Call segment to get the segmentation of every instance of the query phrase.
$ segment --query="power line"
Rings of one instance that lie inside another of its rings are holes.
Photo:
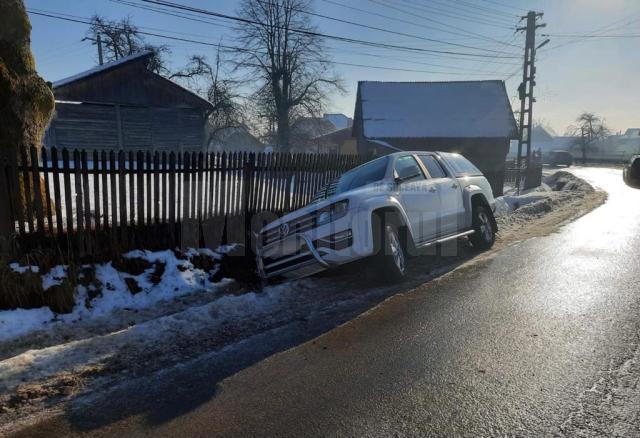
[[[579,34],[544,34],[544,36],[554,37],[559,38],[639,38],[640,34],[625,34],[613,35],[609,34],[603,35]]]
[[[469,14],[473,14],[474,17],[481,17],[486,20],[492,20],[496,22],[500,22],[510,24],[515,17],[511,15],[507,17],[502,16],[498,16],[492,13],[485,12],[476,10],[471,10],[467,7],[463,8],[459,5],[450,1],[430,0],[422,0],[420,3],[427,7],[426,4],[430,5],[429,7],[433,7],[431,5],[435,5],[441,8],[444,7],[449,9],[449,13],[459,14],[462,12]]]
[[[425,29],[441,31],[443,30],[441,29],[401,18],[396,17],[365,9],[360,8],[352,6],[333,0],[320,0],[329,4],[335,5],[340,7],[369,15],[404,24],[407,24]],[[465,35],[461,38],[468,39],[476,39],[476,37]]]
[[[607,32],[619,30],[628,26],[640,20],[638,19],[629,20],[630,17],[634,17],[639,14],[635,14],[622,18],[588,33],[587,31],[586,35],[598,35]],[[568,41],[548,48],[545,52],[548,52],[568,45],[575,44],[589,39],[583,36],[572,41]],[[618,27],[615,26],[622,22],[626,22]]]
[[[506,58],[517,58],[514,56],[501,56],[482,54],[430,49],[381,43],[376,43],[369,41],[347,37],[322,33],[315,31],[292,28],[286,29],[291,32],[300,34],[356,44],[378,47],[416,52],[447,54],[483,58],[489,57]],[[254,20],[229,15],[216,12],[188,6],[163,0],[140,0],[146,3],[156,4],[172,8],[194,12],[205,15],[209,15],[251,25],[265,26],[265,23]]]
[[[455,2],[464,5],[472,9],[476,9],[482,11],[484,11],[498,15],[501,15],[506,17],[513,18],[515,14],[506,13],[506,12],[487,7],[477,6],[479,5],[463,0],[455,0]]]
[[[523,8],[518,8],[513,6],[509,4],[502,3],[494,0],[480,0],[494,5],[505,7],[503,8],[508,8],[512,9],[521,13],[525,11],[525,9]]]
[[[317,62],[325,64],[333,64],[364,68],[384,70],[406,72],[453,75],[462,76],[469,76],[465,73],[441,71],[435,71],[411,69],[387,67],[344,62],[329,60],[315,60],[307,59],[306,62]],[[210,46],[229,50],[240,51],[251,53],[261,53],[254,50],[208,42],[195,40],[184,38],[143,31],[138,31],[139,34],[172,40]],[[28,12],[32,14],[65,21],[78,23],[87,25],[91,25],[91,21],[61,16],[57,16],[53,14],[34,11],[29,9]],[[105,26],[114,29],[121,29],[115,26]],[[246,64],[250,66],[257,66],[259,65]]]
[[[377,4],[386,8],[398,11],[407,15],[425,20],[425,21],[434,22],[441,25],[462,31],[466,34],[476,36],[476,37],[495,42],[501,43],[501,41],[491,37],[485,35],[474,33],[458,27],[442,23],[436,20],[415,13],[410,11],[383,3],[377,0],[368,0],[371,2]],[[459,35],[459,32],[455,32],[442,30],[441,31],[454,34]]]
[[[378,27],[355,22],[312,12],[291,8],[293,10],[313,16],[332,21],[334,21],[359,27],[369,29],[401,36],[414,38],[426,41],[439,43],[459,47],[475,50],[487,51],[488,52],[499,53],[498,51],[479,47],[449,42],[443,40],[430,38],[417,35],[400,32]],[[255,0],[261,3],[266,3],[262,0]]]
[[[484,17],[476,15],[476,16],[464,14],[456,11],[447,10],[440,7],[428,6],[408,0],[400,0],[411,5],[418,10],[453,19],[468,22],[472,22],[483,25],[506,29],[514,27],[505,21],[495,21],[493,18],[489,19],[485,19]]]

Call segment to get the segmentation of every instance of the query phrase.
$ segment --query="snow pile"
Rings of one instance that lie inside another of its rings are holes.
[[[0,342],[9,341],[36,331],[50,331],[54,325],[69,325],[106,317],[121,309],[136,310],[149,308],[159,302],[190,294],[215,289],[231,281],[221,279],[219,274],[220,262],[233,247],[224,247],[219,253],[206,249],[190,250],[183,255],[170,250],[154,252],[136,250],[128,253],[119,260],[103,264],[82,266],[75,291],[73,311],[67,314],[56,314],[48,307],[32,309],[17,309],[0,311]],[[42,288],[45,294],[54,286],[60,286],[68,275],[69,267],[65,265],[59,265],[42,274]],[[39,272],[38,267],[18,265],[14,263],[9,266],[17,273]]]
[[[556,206],[574,201],[574,200],[594,191],[593,187],[585,181],[566,171],[559,171],[545,178],[541,186],[523,192],[519,195],[515,195],[515,190],[508,190],[504,196],[496,198],[496,207],[495,216],[499,223],[518,222],[553,210]]]
[[[554,191],[576,191],[589,193],[594,191],[594,189],[589,183],[567,171],[558,171],[544,179],[545,184],[549,186]]]

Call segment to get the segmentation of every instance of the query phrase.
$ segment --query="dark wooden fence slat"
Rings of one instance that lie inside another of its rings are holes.
[[[89,185],[88,177],[89,175],[89,171],[87,159],[87,154],[85,150],[81,150],[81,155],[82,175],[83,191],[84,215],[85,220],[84,220],[86,229],[91,230],[92,221],[91,220],[91,212],[90,195],[91,191]]]
[[[237,202],[238,180],[239,177],[238,172],[238,164],[239,160],[237,152],[233,152],[232,156],[231,173],[231,181],[230,185],[231,191],[231,207],[229,213],[233,215],[237,214]]]
[[[150,151],[146,151],[146,165],[145,169],[146,177],[146,223],[150,225],[153,223],[153,214],[152,203],[153,199],[152,182],[152,173],[153,171],[152,166],[151,155]]]
[[[101,153],[101,167],[102,189],[102,212],[103,216],[102,220],[103,228],[105,229],[109,227],[109,207],[108,176],[107,153],[103,150]]]
[[[63,180],[65,201],[66,225],[66,230],[69,237],[73,230],[73,208],[74,202],[71,193],[71,171],[69,163],[69,152],[66,148],[62,150],[63,166],[62,173],[63,171]]]
[[[167,154],[163,150],[161,159],[162,161],[161,188],[161,200],[159,200],[161,207],[161,222],[166,224],[168,217],[167,207],[168,191],[168,179],[167,181],[168,173]]]
[[[226,213],[226,200],[227,182],[226,180],[227,174],[226,170],[227,166],[227,152],[222,152],[220,159],[220,170],[219,174],[220,176],[220,201],[218,214],[223,217]]]
[[[26,214],[26,219],[27,225],[26,229],[30,234],[33,230],[34,225],[33,222],[33,205],[31,201],[31,179],[29,173],[28,166],[27,155],[24,148],[20,148],[20,165],[22,177],[22,188],[24,191],[24,197],[26,206],[25,210]],[[18,205],[22,206],[21,205],[20,197],[18,197]]]
[[[126,186],[126,170],[125,153],[121,149],[118,153],[118,177],[119,205],[120,221],[119,225],[123,241],[127,242],[128,237],[127,228],[127,194],[128,192]],[[133,198],[133,189],[131,187],[130,193]],[[134,225],[132,221],[130,225]]]
[[[60,187],[60,176],[58,168],[59,167],[58,156],[58,150],[54,146],[51,150],[52,170],[53,185],[54,191],[54,204],[56,220],[56,230],[59,237],[61,237],[64,230],[63,218],[62,211],[61,192]]]
[[[169,153],[168,189],[168,217],[170,228],[170,232],[173,233],[175,229],[176,217],[176,157],[174,152]]]
[[[181,152],[177,154],[177,191],[176,196],[177,201],[176,220],[180,222],[182,215],[182,205],[183,201],[182,184],[183,175],[184,171],[184,167],[182,163],[183,153]]]
[[[202,215],[203,201],[204,196],[203,193],[204,188],[203,183],[204,172],[203,174],[204,166],[204,157],[202,152],[199,152],[197,158],[197,164],[198,168],[197,179],[197,218],[202,221],[203,213]]]
[[[37,226],[37,232],[42,235],[44,231],[44,211],[42,199],[42,190],[39,169],[38,151],[35,146],[31,146],[30,151],[31,173],[33,185],[35,211],[35,215]]]
[[[215,185],[215,174],[214,170],[215,166],[215,157],[214,153],[208,153],[206,157],[207,163],[207,173],[208,177],[207,186],[207,203],[206,212],[207,218],[213,218],[213,208]]]
[[[52,201],[52,195],[50,185],[49,162],[49,158],[47,148],[43,147],[41,150],[42,162],[42,176],[44,180],[44,187],[45,191],[44,198],[46,203],[45,207],[45,213],[47,221],[47,229],[50,235],[54,234],[53,214]]]
[[[136,158],[133,151],[129,151],[128,156],[128,164],[129,184],[127,192],[129,195],[129,224],[136,224],[136,174],[141,171],[136,167]],[[137,190],[139,190],[138,186]]]
[[[137,225],[143,225],[145,222],[145,199],[144,176],[144,155],[142,151],[137,151],[137,158],[136,173],[137,179],[136,192],[135,190],[137,201]]]
[[[95,149],[92,154],[92,163],[94,172],[93,175],[93,181],[94,189],[93,193],[94,197],[94,214],[95,230],[98,231],[102,228],[101,221],[101,216],[100,181],[101,176],[99,167],[100,167],[99,153]]]
[[[76,216],[77,229],[78,233],[82,233],[84,226],[84,213],[83,198],[81,166],[80,154],[78,148],[73,151],[74,172],[75,184],[75,194]],[[82,245],[81,238],[79,244]]]
[[[191,163],[190,154],[185,151],[183,159],[184,163],[183,164],[183,187],[184,191],[183,196],[183,220],[189,218],[189,206],[190,198],[189,200],[190,192],[190,173]]]
[[[119,193],[117,189],[117,177],[119,173],[116,167],[116,155],[114,151],[110,151],[109,156],[109,164],[110,180],[111,192],[110,196],[111,204],[111,231],[112,239],[116,239],[116,234],[118,223],[118,215],[119,211],[118,206],[118,195]]]
[[[161,172],[160,165],[160,157],[158,151],[154,152],[153,161],[154,180],[153,185],[153,206],[154,210],[153,217],[153,222],[158,225],[161,221],[160,212],[160,198],[161,194],[160,189],[160,176]]]

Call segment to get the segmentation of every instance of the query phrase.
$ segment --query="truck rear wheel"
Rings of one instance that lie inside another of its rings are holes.
[[[495,232],[492,218],[492,214],[486,206],[482,205],[476,205],[473,207],[472,218],[472,224],[474,232],[470,237],[470,241],[475,248],[482,250],[486,250],[492,247],[495,241]]]

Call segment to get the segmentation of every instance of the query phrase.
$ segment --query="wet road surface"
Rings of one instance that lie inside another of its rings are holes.
[[[72,422],[57,420],[29,432],[52,435],[74,432],[110,436],[393,436],[435,436],[538,435],[640,436],[640,346],[640,193],[623,185],[620,170],[576,168],[574,173],[610,193],[606,204],[551,235],[520,242],[495,253],[482,256],[447,275],[392,298],[350,322],[307,343],[261,361],[216,384],[207,383],[195,369],[185,369],[173,405],[169,393],[161,412],[150,413],[154,406],[142,407],[138,413],[98,427],[82,427],[82,414]],[[189,392],[212,384],[207,398],[189,403]],[[221,365],[211,362],[197,365],[212,368]]]

